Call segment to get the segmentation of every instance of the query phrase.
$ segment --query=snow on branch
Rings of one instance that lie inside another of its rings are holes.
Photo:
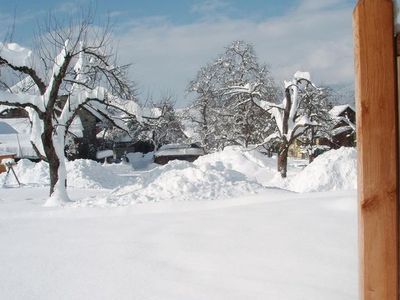
[[[3,105],[15,107],[31,108],[34,109],[40,116],[44,111],[44,109],[42,105],[41,106],[42,101],[42,97],[41,96],[22,94],[14,94],[9,92],[3,91],[0,90],[0,104]]]

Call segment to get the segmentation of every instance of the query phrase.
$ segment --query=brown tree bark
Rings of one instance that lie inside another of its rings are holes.
[[[53,132],[52,120],[50,114],[46,114],[43,121],[44,125],[44,130],[41,137],[43,145],[43,149],[47,158],[49,164],[50,178],[50,196],[53,194],[55,185],[58,181],[58,169],[60,164],[59,159],[55,150],[52,138]]]
[[[279,150],[278,157],[278,170],[280,173],[282,178],[286,178],[287,176],[287,164],[289,145],[285,143],[281,145]]]

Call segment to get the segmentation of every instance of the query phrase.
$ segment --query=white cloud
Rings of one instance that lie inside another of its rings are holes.
[[[353,58],[351,9],[350,5],[340,5],[344,1],[336,0],[328,0],[326,5],[317,5],[320,1],[312,0],[304,0],[298,8],[283,16],[266,19],[261,21],[247,20],[237,20],[228,18],[211,21],[200,21],[196,23],[185,25],[176,25],[166,22],[155,25],[136,25],[128,31],[118,36],[119,42],[119,54],[124,62],[133,62],[133,68],[132,73],[134,78],[145,93],[150,90],[167,91],[174,91],[180,98],[178,104],[182,105],[185,88],[189,80],[193,78],[199,68],[217,56],[233,40],[241,39],[250,42],[254,45],[260,60],[270,65],[274,76],[279,80],[290,77],[298,69],[309,70],[316,82],[327,84],[347,83],[353,81]]]
[[[196,13],[204,15],[205,14],[213,14],[218,12],[229,7],[227,2],[220,0],[203,0],[205,1],[198,2],[193,5],[191,9],[191,13]]]

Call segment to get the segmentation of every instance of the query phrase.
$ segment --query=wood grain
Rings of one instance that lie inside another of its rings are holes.
[[[389,0],[360,0],[353,13],[355,50],[357,120],[358,173],[359,209],[359,235],[361,299],[366,300],[399,300],[398,239],[398,151],[397,112],[397,86],[396,59],[393,18],[393,3]]]

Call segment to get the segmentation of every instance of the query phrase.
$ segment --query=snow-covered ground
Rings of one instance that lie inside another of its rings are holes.
[[[283,181],[275,173],[276,160],[253,151],[229,148],[224,151],[202,157],[194,163],[172,162],[164,166],[149,164],[149,157],[132,156],[133,169],[130,165],[104,165],[82,160],[68,163],[70,195],[76,202],[63,208],[46,208],[42,206],[48,194],[46,165],[23,161],[15,168],[24,186],[18,189],[10,178],[0,192],[0,299],[303,299],[357,299],[357,223],[355,181],[355,150],[345,148],[325,153],[304,169],[304,161],[290,160],[289,179]],[[0,175],[0,185],[4,180],[4,175]]]

